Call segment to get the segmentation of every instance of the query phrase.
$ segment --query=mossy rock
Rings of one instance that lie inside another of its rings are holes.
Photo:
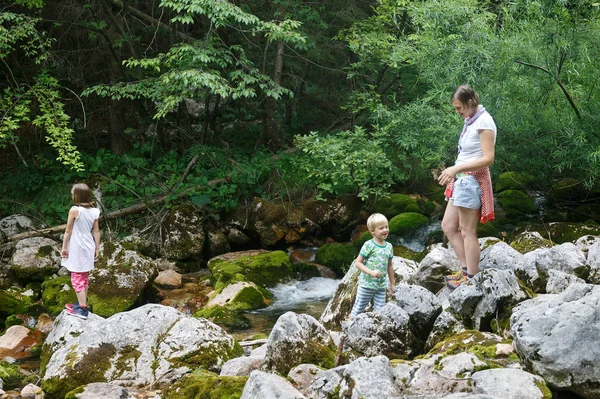
[[[419,213],[411,212],[407,212],[394,216],[389,222],[389,227],[390,233],[399,236],[403,236],[411,233],[428,223],[429,219],[424,215]]]
[[[42,381],[41,387],[45,393],[47,399],[63,399],[68,393],[81,386],[93,382],[107,382],[105,375],[106,371],[111,367],[111,360],[117,353],[116,349],[112,344],[102,343],[98,347],[90,348],[83,358],[78,360],[76,365],[67,367],[68,376],[61,378],[53,377]]]
[[[527,253],[539,248],[550,248],[554,245],[552,241],[542,237],[538,232],[525,232],[518,235],[510,244],[512,248],[523,254]]]
[[[525,174],[517,172],[504,172],[498,176],[498,177],[495,181],[495,192],[498,193],[508,190],[525,190],[530,187],[535,183],[536,179],[532,176]]]
[[[4,361],[0,361],[0,378],[3,382],[3,389],[6,390],[14,389],[23,385],[23,380],[26,378],[25,375],[21,374],[19,370],[20,369],[19,365],[15,364],[10,364]]]
[[[553,223],[544,224],[524,223],[519,225],[517,231],[524,232],[538,232],[541,236],[545,238],[549,235],[552,242],[559,244],[567,242],[573,242],[583,236],[588,235],[600,236],[600,225],[593,223],[585,223],[551,222]]]
[[[29,297],[22,296],[20,292],[11,288],[10,290],[0,290],[0,318],[5,318],[11,315],[16,314],[27,313],[31,300]]]
[[[244,311],[260,309],[266,307],[270,303],[269,298],[273,296],[265,290],[255,285],[247,286],[241,289],[235,296],[226,306],[229,309],[236,311]]]
[[[298,276],[298,279],[301,281],[316,277],[321,277],[321,273],[315,264],[308,263],[302,262],[298,262],[293,264],[295,270]]]
[[[537,213],[538,209],[532,198],[528,197],[525,192],[517,190],[507,190],[500,193],[496,196],[500,205],[505,212],[507,218],[520,218],[524,216]]]
[[[165,398],[174,399],[237,399],[241,398],[244,387],[247,381],[248,377],[221,376],[205,370],[199,369],[190,374],[185,376],[174,384],[162,391]]]
[[[243,355],[243,350],[237,341],[234,341],[234,346],[232,347],[215,345],[203,346],[195,352],[188,353],[184,357],[171,359],[174,368],[182,367],[186,367],[192,370],[200,367],[205,369],[209,369],[215,365]]]
[[[70,278],[69,276],[63,276],[52,279],[48,279],[42,283],[42,299],[45,309],[52,315],[58,315],[64,308],[65,304],[78,302],[75,293],[72,288]]]
[[[496,359],[496,346],[501,340],[496,336],[475,330],[467,330],[455,335],[454,335],[437,344],[428,352],[427,356],[437,354],[441,354],[445,356],[451,355],[463,352],[474,353],[481,361],[488,361]]]
[[[325,244],[318,249],[315,256],[315,262],[331,269],[340,277],[344,275],[358,254],[358,250],[353,244],[332,243],[330,244]]]
[[[250,328],[251,326],[250,320],[244,316],[241,312],[232,310],[221,306],[212,306],[212,307],[201,309],[195,312],[192,317],[194,317],[207,319],[221,326],[230,331],[235,330],[244,330]]]
[[[225,287],[230,281],[249,281],[263,287],[271,287],[289,280],[295,278],[295,270],[289,257],[284,251],[274,251],[270,252],[261,252],[229,259],[220,256],[212,259],[209,263],[208,267],[220,286]],[[239,280],[240,276],[244,279]]]
[[[16,315],[11,315],[6,318],[5,324],[5,328],[7,329],[12,326],[19,325],[24,325],[25,323],[25,321],[21,318]]]
[[[419,262],[424,258],[425,254],[421,252],[414,251],[402,245],[397,245],[399,246],[394,246],[393,249],[394,256],[397,256],[401,257],[405,259],[413,260],[417,262]]]

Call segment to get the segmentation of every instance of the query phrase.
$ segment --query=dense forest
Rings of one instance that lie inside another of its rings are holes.
[[[206,216],[217,220],[252,196],[293,201],[352,193],[368,202],[399,190],[424,191],[434,183],[430,171],[453,161],[462,122],[448,101],[455,87],[466,82],[475,88],[498,125],[496,160],[491,173],[514,172],[523,184],[560,204],[595,204],[600,181],[600,3],[587,0],[339,0],[317,1],[287,0],[163,0],[155,2],[124,0],[56,1],[48,0],[18,0],[0,5],[0,91],[0,217],[23,212],[48,225],[64,223],[69,205],[68,189],[76,181],[102,184],[102,198],[97,198],[106,213],[164,196],[167,205],[183,199],[205,209]]]

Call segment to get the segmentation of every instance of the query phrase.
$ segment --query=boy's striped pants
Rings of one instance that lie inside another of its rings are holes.
[[[373,299],[373,306],[375,311],[377,311],[385,305],[386,301],[386,288],[378,289],[372,289],[359,286],[357,292],[356,298],[350,317],[353,318],[364,311],[369,302]]]

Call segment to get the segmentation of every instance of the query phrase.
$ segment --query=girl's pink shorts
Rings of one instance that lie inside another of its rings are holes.
[[[71,272],[71,280],[72,286],[75,292],[80,292],[84,290],[88,287],[88,280],[89,272]]]

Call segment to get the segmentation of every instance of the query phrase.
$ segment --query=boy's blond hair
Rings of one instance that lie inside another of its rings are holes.
[[[368,230],[371,231],[375,230],[375,228],[381,224],[385,223],[389,223],[388,222],[387,218],[383,215],[379,213],[374,213],[368,218],[367,223]]]

